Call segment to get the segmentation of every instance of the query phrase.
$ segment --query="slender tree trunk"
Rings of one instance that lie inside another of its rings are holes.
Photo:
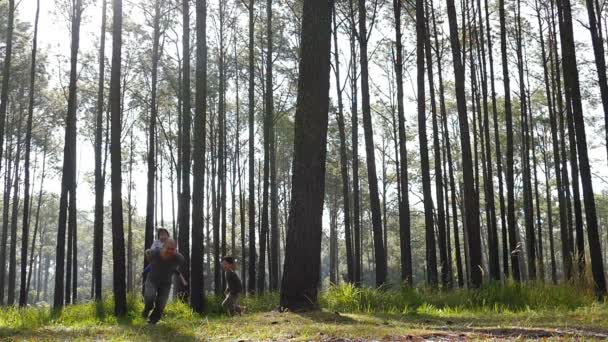
[[[254,69],[254,0],[249,0],[248,11],[249,9],[249,105],[249,194],[249,248],[249,259],[248,268],[249,272],[248,277],[248,293],[255,293],[256,277],[256,265],[255,210],[255,174],[254,125],[255,104]]]
[[[30,263],[29,267],[30,271],[28,275],[26,290],[26,293],[29,293],[31,276],[32,276],[32,265],[34,260],[34,256],[36,239],[39,229],[40,218],[40,214],[42,202],[42,198],[44,182],[46,178],[46,170],[47,150],[48,136],[45,136],[43,158],[42,167],[42,171],[40,179],[40,188],[37,201],[37,205],[35,217],[34,231],[32,241],[31,248]],[[37,289],[36,301],[40,300],[39,299],[40,275],[38,274],[36,283]],[[41,232],[40,235],[41,245],[40,250],[44,244],[44,233],[46,232]],[[39,258],[43,257],[41,249],[39,252]],[[38,262],[41,264],[41,261]],[[37,271],[40,272],[40,269]]]
[[[345,241],[347,272],[347,281],[352,283],[354,280],[354,273],[353,251],[350,220],[351,216],[350,209],[350,188],[348,170],[348,160],[346,144],[346,138],[343,108],[344,108],[342,95],[343,91],[340,75],[340,64],[337,27],[335,2],[332,10],[333,20],[334,63],[334,74],[336,81],[336,86],[338,102],[338,111],[336,117],[339,132],[340,144],[340,165],[342,185]]]
[[[114,311],[115,316],[123,316],[127,313],[125,269],[125,250],[123,216],[122,195],[121,146],[121,84],[120,86],[121,72],[122,30],[122,0],[113,0],[113,39],[110,96],[111,119],[111,157],[112,173],[111,177],[112,197],[112,215],[113,271]]]
[[[267,90],[266,109],[268,117],[269,129],[270,195],[270,240],[269,279],[269,287],[271,291],[275,291],[279,289],[279,243],[278,208],[278,191],[277,176],[276,153],[276,134],[273,95],[274,97],[273,84],[273,29],[272,25],[273,21],[272,0],[267,0],[267,47],[268,49],[266,59],[266,86]]]
[[[82,0],[76,0],[71,17],[72,22],[71,27],[72,36],[71,47],[71,55],[70,64],[71,64],[66,125],[63,166],[57,235],[56,267],[55,276],[54,309],[61,309],[64,305],[64,291],[66,287],[64,282],[65,268],[65,239],[66,227],[68,219],[68,194],[71,198],[75,192],[76,164],[75,158],[76,154],[76,148],[77,120],[76,109],[77,103],[76,98],[77,84],[77,60],[79,44],[80,29],[82,6]]]
[[[519,80],[521,124],[522,140],[522,177],[523,185],[524,207],[523,206],[526,236],[526,248],[528,259],[528,276],[530,280],[536,280],[536,247],[534,225],[534,212],[532,196],[531,176],[530,167],[530,154],[528,106],[526,95],[524,72],[523,46],[523,38],[521,12],[521,1],[517,0],[517,34],[516,49]]]
[[[147,177],[146,198],[146,218],[144,238],[144,250],[150,248],[154,239],[155,196],[156,160],[156,145],[157,130],[156,128],[158,111],[157,98],[158,65],[160,58],[160,40],[161,0],[156,0],[155,5],[153,23],[152,62],[151,78],[150,113],[148,133]],[[144,269],[148,264],[147,258],[144,258]]]
[[[370,197],[370,204],[372,215],[372,224],[374,243],[374,252],[376,267],[376,286],[382,286],[386,281],[387,269],[385,253],[382,236],[382,220],[380,210],[380,204],[378,192],[378,185],[375,161],[375,151],[370,103],[369,82],[368,51],[367,47],[368,41],[368,34],[366,20],[367,13],[365,5],[366,0],[358,0],[359,8],[358,14],[359,24],[359,30],[358,34],[360,49],[361,77],[362,110],[363,114],[363,121],[366,152],[369,191]]]
[[[511,104],[510,81],[508,68],[506,26],[505,17],[506,17],[504,0],[499,0],[500,38],[502,65],[504,96],[504,106],[507,137],[507,149],[506,153],[507,165],[506,175],[507,195],[507,219],[509,246],[508,254],[511,255],[512,278],[517,282],[521,281],[519,265],[519,260],[520,256],[517,244],[516,236],[517,226],[515,214],[514,175],[513,146],[513,117]]]
[[[353,188],[353,221],[354,239],[353,272],[355,285],[359,285],[361,281],[361,250],[360,217],[359,165],[358,150],[358,111],[357,113],[358,99],[357,80],[358,76],[357,67],[356,35],[356,29],[354,5],[354,0],[349,0],[350,32],[351,72],[350,80],[351,90],[351,120],[352,148]]]
[[[470,139],[466,105],[465,91],[464,86],[465,80],[464,69],[462,64],[460,42],[458,38],[458,31],[455,8],[453,0],[446,0],[447,5],[450,30],[450,36],[455,74],[456,93],[459,118],[464,187],[465,229],[467,230],[471,269],[471,286],[476,287],[481,286],[482,281],[481,266],[481,249],[479,217],[478,196],[474,188],[472,158],[470,146]]]
[[[206,0],[197,0],[196,5],[196,43],[197,47],[196,60],[196,86],[194,131],[193,176],[192,211],[192,247],[191,270],[190,304],[195,312],[202,313],[205,308],[205,295],[203,262],[204,256],[204,214],[203,210],[205,177],[206,129],[207,95],[207,43],[206,34],[207,4]]]
[[[460,248],[460,237],[458,226],[458,213],[456,197],[456,189],[452,155],[452,151],[447,122],[447,114],[445,102],[445,92],[443,80],[442,63],[441,58],[438,53],[437,63],[438,67],[439,87],[440,109],[442,119],[444,134],[444,141],[447,151],[447,160],[451,194],[452,216],[453,220],[457,270],[458,274],[458,286],[462,288],[464,285],[464,281]],[[435,43],[435,50],[439,52],[439,42],[435,17],[435,12],[431,2],[431,11],[433,23],[433,31]]]
[[[13,142],[10,134],[7,134],[7,142],[5,154],[5,171],[3,205],[2,241],[0,248],[0,305],[4,306],[5,302],[4,299],[7,272],[6,262],[7,250],[9,246],[8,243],[8,237],[9,217],[10,201],[12,180],[11,180],[13,160]],[[11,122],[11,125],[7,127],[7,132],[11,132],[13,128]]]
[[[21,139],[22,131],[22,122],[23,112],[21,107],[19,111],[20,112],[17,131],[16,140],[17,145],[14,163],[13,192],[13,197],[10,232],[11,230],[8,277],[7,300],[7,305],[12,307],[15,303],[16,281],[16,260],[17,238],[17,230],[20,196],[20,179],[21,175],[20,170],[20,162],[22,143]],[[21,90],[19,95],[23,95]]]
[[[12,53],[14,24],[15,6],[15,0],[8,0],[8,11],[6,37],[5,54],[2,73],[2,82],[0,92],[0,159],[2,159],[2,155],[5,132],[5,126],[7,109],[9,90],[9,85],[11,66]]]
[[[22,225],[21,268],[21,278],[20,289],[19,306],[24,307],[27,303],[28,295],[27,280],[28,240],[29,236],[30,210],[30,160],[32,132],[34,100],[34,92],[36,69],[37,35],[38,31],[38,23],[40,8],[40,0],[37,0],[37,8],[36,10],[32,48],[29,90],[29,96],[28,113],[26,133],[25,144],[24,179],[24,205]],[[30,266],[30,275],[33,269]],[[34,256],[32,247],[32,258]]]
[[[608,82],[606,72],[606,68],[604,44],[601,34],[601,8],[597,2],[592,0],[585,0],[589,21],[589,27],[594,53],[596,69],[602,102],[603,105],[604,119],[605,126],[608,127]],[[608,129],[606,132],[606,141],[608,145]],[[596,4],[598,5],[596,9]]]
[[[102,19],[100,43],[99,58],[99,65],[98,88],[96,108],[95,147],[95,208],[93,241],[93,269],[92,280],[94,291],[94,297],[96,301],[102,301],[102,271],[103,249],[104,204],[105,180],[102,171],[102,150],[103,128],[104,100],[105,66],[105,46],[106,22],[107,0],[102,0]]]
[[[441,157],[441,150],[439,136],[439,129],[437,115],[433,69],[432,53],[431,49],[430,26],[426,20],[424,22],[424,47],[426,51],[426,60],[429,86],[429,90],[431,101],[431,109],[433,132],[433,138],[434,158],[436,197],[438,238],[440,261],[441,283],[444,288],[449,288],[449,283],[447,244],[446,235],[445,214],[443,192],[443,175]],[[427,1],[424,1],[426,19],[428,19],[430,15]]]

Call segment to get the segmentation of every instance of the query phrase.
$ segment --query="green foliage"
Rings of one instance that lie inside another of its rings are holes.
[[[427,311],[431,308],[464,310],[480,312],[486,311],[501,312],[506,311],[543,310],[554,309],[571,310],[593,304],[595,299],[592,291],[576,288],[570,285],[557,285],[535,284],[519,285],[511,281],[506,284],[489,284],[478,290],[457,290],[445,292],[427,288],[402,288],[398,290],[380,290],[368,288],[358,288],[348,284],[332,287],[321,295],[320,301],[323,307],[331,311],[350,312],[360,312],[409,313],[421,311]]]
[[[168,305],[163,318],[156,327],[148,327],[140,315],[143,305],[139,295],[128,296],[128,311],[126,317],[117,319],[113,314],[113,301],[110,296],[100,303],[91,302],[65,307],[61,312],[52,312],[48,307],[0,310],[0,339],[63,340],[135,340],[139,341],[160,340],[184,341],[205,340],[281,340],[285,339],[316,340],[330,336],[345,338],[372,338],[404,336],[436,337],[446,333],[446,324],[450,325],[449,331],[461,331],[471,338],[488,338],[487,332],[490,327],[500,327],[501,337],[509,337],[512,330],[520,335],[525,328],[535,328],[528,332],[532,338],[539,330],[550,335],[567,327],[578,331],[576,336],[590,336],[595,331],[604,331],[608,325],[608,306],[595,302],[592,292],[569,285],[558,286],[539,284],[520,286],[510,283],[490,285],[477,291],[461,290],[446,292],[423,288],[402,288],[398,290],[359,288],[349,285],[335,286],[320,294],[321,311],[306,313],[279,313],[273,310],[280,300],[277,293],[242,298],[241,304],[248,308],[244,316],[228,317],[221,309],[221,297],[208,297],[207,312],[203,316],[193,313],[187,303],[175,301]]]

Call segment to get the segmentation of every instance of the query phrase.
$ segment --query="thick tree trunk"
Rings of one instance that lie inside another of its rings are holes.
[[[328,121],[331,37],[331,15],[332,1],[320,0],[310,0],[303,3],[301,46],[302,56],[299,63],[298,98],[296,108],[292,192],[287,237],[287,242],[283,276],[282,280],[280,306],[291,311],[316,307],[321,263],[322,216],[324,191],[326,146]]]

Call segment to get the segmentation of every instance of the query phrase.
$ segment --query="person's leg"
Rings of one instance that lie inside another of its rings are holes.
[[[144,310],[142,314],[143,318],[148,318],[150,312],[153,308],[157,293],[157,288],[152,282],[148,281],[145,282],[144,291]]]
[[[240,316],[242,313],[242,309],[240,305],[239,306],[240,295],[238,294],[234,296],[234,302],[233,309],[234,307],[234,312],[239,314]]]
[[[226,297],[222,304],[223,308],[227,311],[229,315],[234,315],[235,311],[235,301],[236,297],[233,295],[229,293]]]
[[[170,290],[170,285],[162,285],[164,286],[159,286],[157,290],[157,294],[154,309],[150,316],[150,323],[154,324],[158,322],[162,316],[165,307],[167,302]]]

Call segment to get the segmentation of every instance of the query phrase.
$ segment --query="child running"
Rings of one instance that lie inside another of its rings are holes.
[[[240,279],[235,271],[236,267],[236,260],[231,256],[226,256],[222,258],[222,266],[225,273],[226,281],[227,286],[225,291],[226,297],[222,303],[222,307],[232,316],[236,313],[241,314],[242,310],[238,303],[240,295],[242,291],[242,284]]]

